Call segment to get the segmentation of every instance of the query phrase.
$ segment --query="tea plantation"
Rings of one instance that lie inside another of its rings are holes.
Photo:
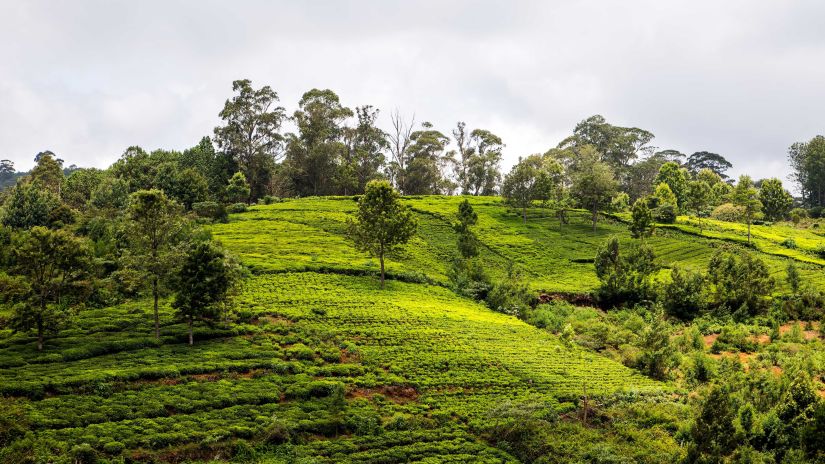
[[[211,228],[211,233],[252,271],[235,300],[236,323],[195,326],[195,346],[186,345],[186,327],[173,319],[168,300],[161,305],[161,339],[153,338],[150,300],[79,312],[69,329],[48,340],[42,353],[35,350],[33,337],[0,331],[0,386],[6,418],[15,418],[0,438],[0,462],[268,462],[275,463],[512,462],[536,460],[507,445],[515,422],[540,419],[548,424],[546,436],[529,437],[542,452],[540,462],[673,462],[683,455],[673,424],[687,421],[684,392],[517,319],[456,295],[448,288],[450,263],[456,252],[452,222],[460,197],[405,198],[420,223],[417,236],[388,262],[387,288],[378,289],[377,261],[357,252],[345,236],[346,218],[357,206],[351,197],[299,199],[253,208]],[[476,230],[482,243],[481,258],[492,274],[500,276],[516,265],[535,291],[569,295],[590,293],[598,284],[591,262],[598,246],[613,233],[630,240],[621,218],[605,218],[594,233],[585,213],[573,211],[570,223],[563,225],[544,209],[530,210],[526,224],[495,197],[470,199],[479,219]],[[700,232],[685,218],[649,240],[662,264],[704,269],[718,244],[739,239],[741,230],[715,223]],[[782,275],[789,259],[797,259],[803,276],[814,285],[823,285],[813,232],[792,232],[798,248],[783,247],[783,230],[755,227],[756,246],[774,274]],[[587,423],[588,401],[599,403],[600,414]]]

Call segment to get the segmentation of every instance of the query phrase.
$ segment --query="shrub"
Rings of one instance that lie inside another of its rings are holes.
[[[70,452],[73,464],[98,464],[98,456],[96,451],[87,443],[82,443],[84,444],[77,445],[72,448]]]
[[[270,195],[266,195],[259,199],[259,204],[268,205],[281,202],[282,200],[278,197]]]
[[[742,217],[744,213],[744,209],[731,203],[725,203],[716,207],[711,214],[711,217],[718,220],[730,222],[738,222]]]
[[[104,452],[111,455],[118,455],[125,449],[125,445],[123,443],[114,441],[104,444],[103,449]]]
[[[601,283],[596,295],[600,302],[606,305],[631,304],[647,299],[652,295],[651,277],[658,268],[654,261],[655,257],[652,249],[648,246],[634,243],[620,247],[618,237],[611,237],[597,252],[595,263],[596,274]]]
[[[808,211],[803,208],[795,208],[790,211],[789,216],[791,221],[796,225],[797,225],[804,219],[808,217]]]
[[[0,397],[0,449],[8,446],[17,439],[25,435],[28,428],[28,418],[19,402],[13,400]]]
[[[193,204],[192,207],[193,212],[199,217],[209,219],[220,222],[227,222],[227,212],[225,207],[217,202],[208,201],[206,202],[198,202]]]
[[[661,298],[662,303],[667,313],[673,316],[684,319],[691,319],[704,309],[706,305],[705,295],[703,290],[705,281],[703,276],[698,273],[674,267],[671,271],[671,282],[663,287]]]
[[[782,246],[791,249],[797,249],[797,245],[794,239],[789,237],[790,238],[787,238],[783,241],[781,243]]]
[[[675,223],[677,215],[676,207],[671,204],[663,204],[653,210],[653,216],[655,221],[659,223],[670,224]]]
[[[509,266],[507,277],[495,283],[487,296],[486,301],[487,305],[493,310],[507,314],[523,317],[535,302],[535,297],[528,287],[523,281],[519,272],[513,266]]]
[[[228,213],[233,213],[233,214],[246,212],[248,209],[247,205],[244,203],[235,203],[230,205],[226,208]]]

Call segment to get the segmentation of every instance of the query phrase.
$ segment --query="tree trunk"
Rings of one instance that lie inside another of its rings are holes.
[[[380,266],[380,288],[384,290],[385,274],[384,254],[383,249],[382,249],[379,254]]]
[[[750,244],[751,240],[751,222],[749,218],[747,225],[747,236],[748,244]]]
[[[44,343],[44,334],[43,336],[44,331],[42,317],[37,319],[37,347],[38,351],[42,351]]]
[[[188,342],[190,346],[193,345],[193,321],[191,315],[188,319]]]
[[[593,230],[594,232],[596,231],[597,221],[598,210],[596,205],[593,206],[592,215]]]
[[[523,222],[525,225],[527,221],[526,208],[523,208],[522,210]]]
[[[587,416],[588,402],[588,398],[586,388],[586,384],[583,384],[583,394],[584,392],[583,399],[583,423],[586,427],[587,423]]]
[[[158,284],[158,278],[156,275],[153,279],[152,289],[153,297],[154,323],[155,329],[155,338],[159,340],[159,318],[158,301],[159,297]]]

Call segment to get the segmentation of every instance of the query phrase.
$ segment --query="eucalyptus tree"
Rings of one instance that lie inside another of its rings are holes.
[[[279,99],[277,93],[268,86],[264,86],[259,89],[254,89],[249,79],[233,81],[232,90],[238,94],[225,102],[224,109],[218,114],[225,124],[214,129],[214,138],[218,148],[229,154],[247,178],[251,188],[249,202],[264,195],[268,184],[272,178],[276,163],[282,155],[283,136],[280,132],[285,116],[285,109],[277,105]]]
[[[297,134],[289,134],[288,138],[286,159],[287,173],[295,193],[301,196],[316,195],[325,195],[335,193],[335,183],[339,160],[347,155],[347,147],[343,140],[344,130],[344,122],[354,114],[352,110],[342,105],[337,94],[329,89],[312,89],[304,93],[299,103],[299,109],[295,111],[292,118],[298,129]]]
[[[474,129],[468,133],[464,122],[458,122],[456,127],[453,131],[453,137],[457,147],[454,157],[454,173],[461,193],[475,195],[491,195],[495,193],[501,177],[499,166],[502,156],[503,143],[500,137],[487,130],[481,129]]]

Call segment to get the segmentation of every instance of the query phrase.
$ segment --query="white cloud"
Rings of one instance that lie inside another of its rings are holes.
[[[672,1],[582,2],[358,1],[270,2],[172,1],[115,2],[90,0],[75,2],[4,2],[0,11],[0,157],[13,159],[21,169],[29,168],[34,153],[48,147],[73,164],[106,166],[129,145],[182,149],[211,133],[224,100],[230,96],[232,79],[251,78],[255,85],[272,85],[290,113],[303,92],[313,87],[332,88],[347,105],[373,104],[387,114],[395,108],[431,122],[447,134],[458,120],[494,131],[505,139],[507,166],[521,156],[553,147],[581,119],[598,112],[614,123],[642,127],[656,133],[655,145],[690,152],[704,150],[719,152],[734,162],[736,174],[747,171],[757,177],[787,174],[784,162],[787,145],[825,131],[821,108],[825,107],[825,29],[819,27],[825,4],[813,1]]]

